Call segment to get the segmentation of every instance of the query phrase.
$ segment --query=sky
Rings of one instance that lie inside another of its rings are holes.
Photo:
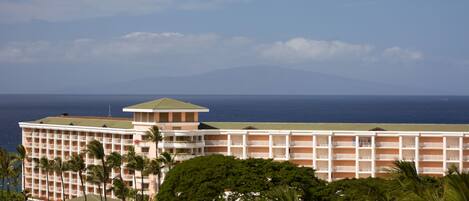
[[[268,66],[304,70],[372,82],[416,88],[421,87],[434,90],[434,94],[469,95],[469,1],[397,0],[390,1],[378,0],[330,0],[326,1],[302,0],[287,1],[275,0],[77,0],[70,1],[55,0],[0,0],[0,93],[45,93],[69,87],[85,85],[103,86],[122,81],[130,81],[142,78],[168,76],[190,76],[222,69],[242,67]]]

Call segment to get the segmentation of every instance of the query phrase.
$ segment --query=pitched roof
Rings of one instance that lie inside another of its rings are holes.
[[[263,122],[204,122],[198,127],[201,129],[240,129],[253,128],[261,130],[314,130],[357,131],[367,131],[378,128],[388,131],[435,131],[458,132],[469,132],[469,124],[418,124],[384,123],[297,123]]]
[[[190,103],[170,98],[162,98],[160,99],[159,99],[142,103],[125,107],[123,111],[145,110],[151,110],[155,111],[162,110],[193,110],[208,111],[208,109],[204,107]]]
[[[132,129],[133,127],[131,120],[132,119],[122,118],[96,117],[79,116],[57,116],[53,117],[48,117],[31,122],[30,123],[50,124],[57,125],[77,126],[92,127],[104,127],[109,128],[128,129]]]

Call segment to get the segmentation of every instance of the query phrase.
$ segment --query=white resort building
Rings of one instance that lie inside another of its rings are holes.
[[[82,152],[90,141],[96,139],[103,143],[107,154],[116,151],[123,154],[133,145],[137,153],[154,158],[155,147],[154,143],[146,142],[142,137],[149,128],[155,125],[159,127],[165,139],[159,143],[160,153],[165,151],[176,154],[176,161],[186,160],[193,157],[214,154],[222,154],[243,159],[250,158],[270,158],[277,161],[290,161],[299,165],[314,168],[318,177],[330,181],[345,178],[377,177],[386,174],[386,169],[391,167],[394,160],[405,160],[414,161],[420,174],[442,176],[447,168],[454,165],[461,170],[469,170],[469,125],[455,124],[386,124],[364,123],[271,123],[249,122],[199,122],[199,113],[210,111],[204,107],[168,98],[151,101],[126,107],[122,111],[132,113],[133,119],[108,117],[68,116],[60,116],[48,117],[34,121],[18,123],[22,129],[22,143],[27,149],[28,157],[24,174],[26,181],[23,185],[24,189],[29,189],[33,197],[46,197],[46,176],[44,172],[34,168],[33,158],[46,157],[50,159],[60,157],[65,160],[73,154]],[[65,193],[71,197],[81,196],[82,191],[78,175],[68,171],[65,175]],[[61,186],[59,174],[49,173],[50,197],[54,200],[61,200]],[[135,185],[140,189],[140,182],[133,183],[133,177],[130,171],[124,168],[124,180],[131,186]],[[143,184],[149,188],[148,194],[153,194],[155,182],[153,177],[145,177]],[[98,194],[98,187],[86,182],[85,191],[90,194]],[[99,163],[87,155],[84,161],[88,164]],[[113,172],[111,176],[115,176],[118,172]],[[109,196],[115,196],[109,191]]]

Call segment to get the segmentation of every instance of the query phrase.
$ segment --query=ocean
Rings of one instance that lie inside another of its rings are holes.
[[[166,96],[150,95],[0,95],[0,147],[13,151],[16,145],[21,143],[21,132],[17,122],[35,120],[40,118],[68,113],[70,115],[107,116],[109,112],[109,106],[111,106],[111,115],[118,117],[130,117],[130,113],[121,112],[123,107],[134,104],[163,97],[170,97],[201,105],[209,108],[210,112],[201,114],[200,121],[251,121],[274,122],[366,122],[389,123],[451,123],[460,124],[469,123],[469,96],[308,96],[284,96],[278,95],[264,96],[206,95],[170,95]]]

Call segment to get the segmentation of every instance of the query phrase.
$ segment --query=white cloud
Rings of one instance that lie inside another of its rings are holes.
[[[293,38],[284,42],[277,42],[273,44],[262,46],[259,51],[262,57],[280,62],[293,63],[299,63],[315,61],[340,60],[346,60],[353,59],[351,60],[362,59],[369,55],[373,48],[372,46],[365,44],[355,44],[338,41],[328,41],[314,40],[302,38]]]
[[[120,15],[142,15],[157,12],[163,9],[184,10],[214,9],[224,5],[224,4],[245,1],[247,0],[0,0],[0,22],[7,23],[23,22],[33,20],[41,20],[54,22],[101,17]]]
[[[405,49],[398,47],[393,47],[385,49],[384,50],[382,54],[383,57],[388,59],[400,61],[411,61],[422,60],[424,57],[423,53],[416,51]]]
[[[301,38],[293,38],[283,42],[261,43],[257,42],[253,39],[239,36],[227,37],[212,33],[202,34],[188,34],[168,32],[159,33],[147,32],[133,32],[117,37],[103,40],[99,39],[81,38],[69,41],[13,42],[0,46],[0,63],[26,63],[30,64],[53,63],[92,63],[126,65],[132,66],[137,65],[155,66],[204,67],[208,69],[214,67],[225,67],[263,64],[268,65],[313,64],[319,62],[323,64],[333,64],[339,62],[346,62],[351,65],[365,63],[393,62],[398,61],[406,62],[423,59],[423,54],[419,52],[396,47],[381,49],[374,48],[373,45],[349,43],[341,41],[326,41]]]

